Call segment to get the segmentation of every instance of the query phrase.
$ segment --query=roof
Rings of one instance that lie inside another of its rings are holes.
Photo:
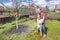
[[[0,2],[0,6],[4,6],[1,4]]]
[[[2,6],[0,6],[0,11],[3,11],[4,9],[4,7]]]

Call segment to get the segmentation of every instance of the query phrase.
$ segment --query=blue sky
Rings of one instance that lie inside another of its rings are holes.
[[[11,0],[0,0],[0,2],[5,2],[6,3],[6,2],[10,2]],[[23,0],[24,2],[27,2],[27,0]],[[28,0],[29,1],[33,2],[33,0]],[[21,1],[22,1],[22,0]]]
[[[46,0],[46,2],[52,1],[50,0]]]
[[[10,0],[0,0],[0,2],[10,2]]]
[[[7,2],[11,1],[9,0],[0,0],[2,3],[2,1]],[[52,0],[46,0],[47,2]],[[28,0],[31,1],[33,0]],[[27,0],[23,0],[25,1]]]
[[[53,7],[57,4],[60,4],[60,0],[23,0],[24,3],[26,3],[28,1],[35,3],[35,4],[40,6],[45,7],[46,5],[50,7],[51,8],[55,8]],[[0,0],[0,2],[2,2],[7,6],[12,6],[12,4],[11,0]],[[22,0],[21,0],[21,1],[22,1]]]

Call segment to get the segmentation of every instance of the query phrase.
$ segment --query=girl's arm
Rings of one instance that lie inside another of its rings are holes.
[[[43,16],[43,20],[45,20],[45,16]]]

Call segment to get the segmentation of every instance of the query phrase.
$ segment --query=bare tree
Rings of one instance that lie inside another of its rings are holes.
[[[12,1],[12,5],[14,8],[15,11],[16,9],[16,29],[18,29],[18,25],[19,13],[19,9],[20,11],[19,6],[22,0],[10,0]],[[10,7],[5,6],[3,2],[0,2],[4,7],[8,8]]]
[[[46,12],[49,12],[49,8],[50,7],[46,6]]]
[[[20,2],[19,1],[21,0],[12,0],[13,3],[15,7],[16,13],[16,29],[18,29],[18,24],[19,26],[18,22],[19,16],[19,8]]]
[[[19,13],[18,4],[18,0],[16,0],[16,9],[17,13],[16,18],[16,29],[18,29],[18,19]]]

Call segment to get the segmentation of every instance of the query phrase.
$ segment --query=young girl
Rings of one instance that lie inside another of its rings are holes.
[[[44,21],[38,13],[37,16],[37,28],[36,32],[38,32],[39,29],[40,32],[40,36],[42,36],[42,24]]]
[[[39,28],[40,32],[40,36],[42,36],[42,27],[43,25],[43,33],[44,35],[43,36],[46,37],[46,30],[45,21],[45,17],[46,17],[45,13],[43,13],[41,9],[40,10],[39,6],[36,7],[37,19],[37,29],[36,31],[37,33]]]

